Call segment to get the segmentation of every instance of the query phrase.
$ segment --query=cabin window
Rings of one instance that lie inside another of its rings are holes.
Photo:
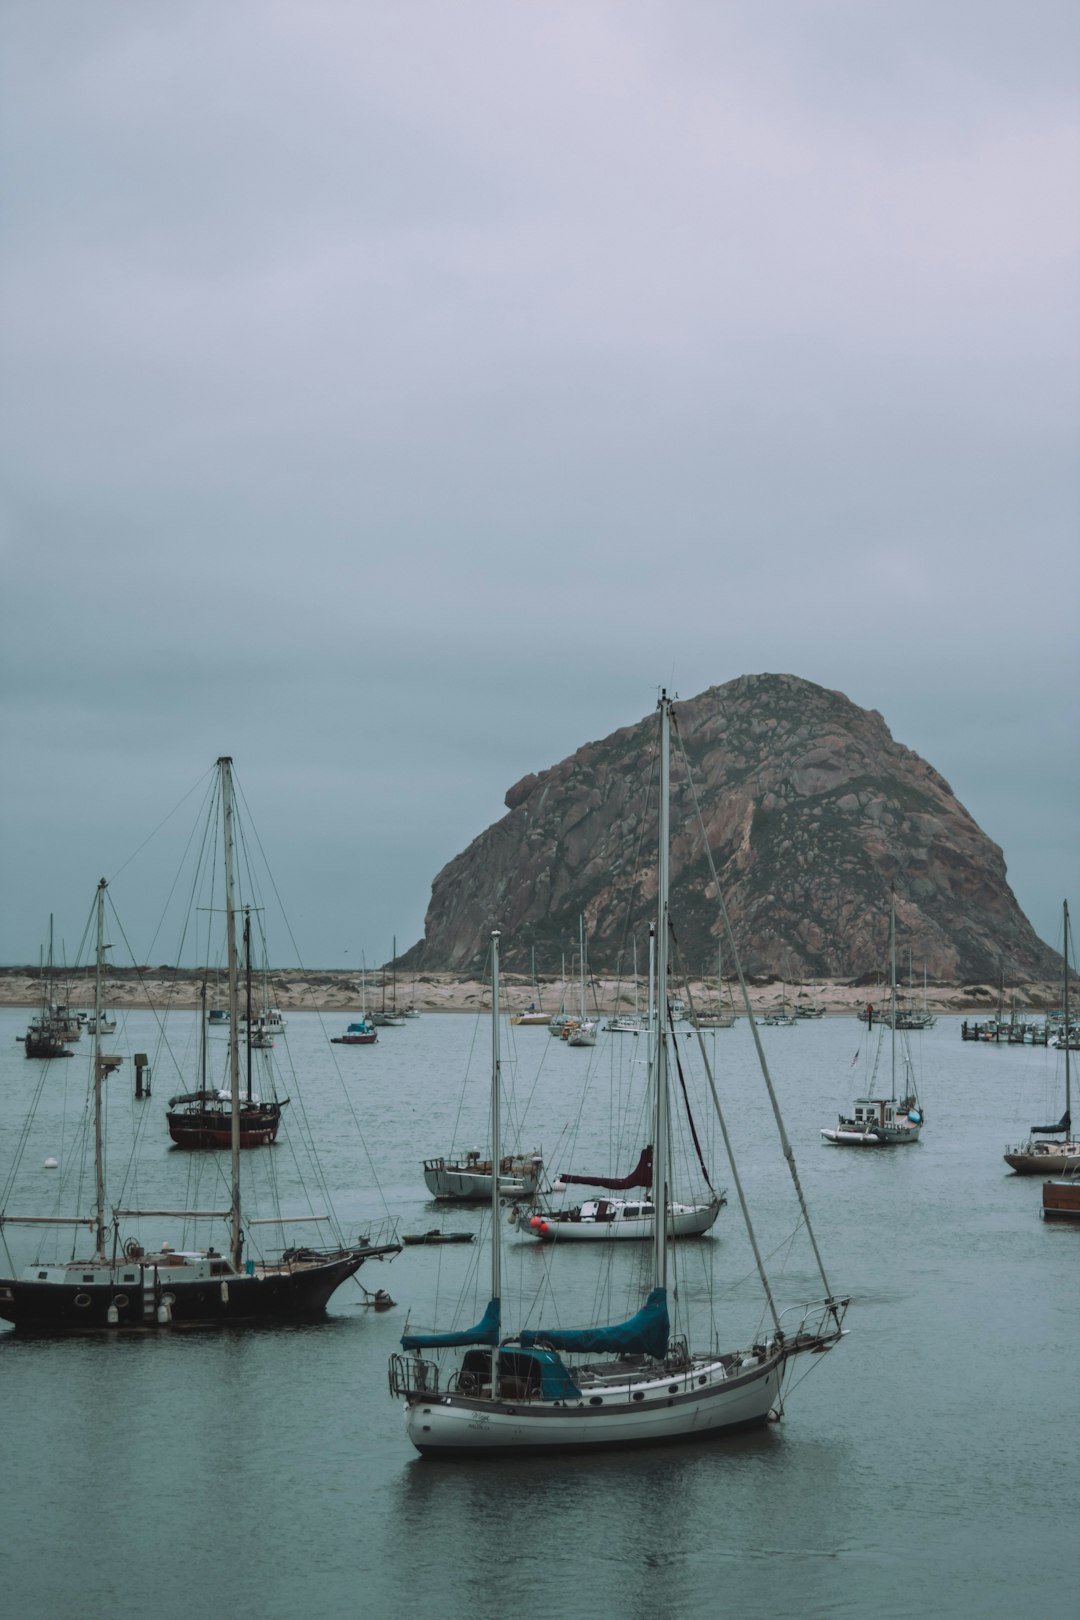
[[[48,1275],[46,1271],[39,1271],[38,1276],[38,1280],[46,1280]]]
[[[82,1281],[86,1283],[91,1283],[95,1281],[94,1273],[85,1274],[85,1272],[82,1277]]]
[[[125,1273],[122,1280],[125,1282],[132,1282],[136,1281],[135,1273]]]
[[[211,1275],[219,1275],[226,1274],[229,1270],[228,1263],[223,1261],[214,1261],[211,1266]]]

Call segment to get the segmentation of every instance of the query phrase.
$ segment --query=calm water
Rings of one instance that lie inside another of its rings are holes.
[[[385,1370],[405,1322],[444,1324],[486,1299],[482,1246],[407,1249],[392,1265],[369,1265],[336,1296],[326,1324],[302,1328],[36,1343],[0,1330],[4,1465],[0,1471],[0,1590],[13,1620],[172,1617],[430,1616],[456,1620],[746,1616],[1073,1616],[1080,1488],[1070,1421],[1077,1409],[1080,1231],[1040,1221],[1040,1182],[1009,1176],[1000,1154],[1033,1121],[1061,1114],[1057,1053],[961,1044],[957,1019],[944,1019],[914,1047],[929,1124],[918,1147],[878,1153],[826,1148],[816,1134],[859,1089],[852,1058],[867,1036],[854,1019],[762,1031],[832,1284],[853,1295],[848,1338],[835,1353],[798,1363],[782,1424],[708,1447],[564,1461],[434,1464],[414,1457]],[[288,1127],[324,1144],[323,1167],[338,1210],[353,1233],[391,1215],[403,1232],[484,1226],[481,1212],[443,1214],[427,1202],[419,1165],[424,1154],[483,1143],[488,1028],[463,1015],[429,1015],[361,1050],[329,1047],[339,1021],[292,1014],[288,1048],[304,1083]],[[524,1147],[543,1147],[552,1169],[607,1168],[611,1113],[634,1114],[642,1074],[629,1036],[588,1053],[518,1030],[508,1064]],[[748,1028],[712,1036],[748,1187],[786,1299],[815,1292],[805,1257],[788,1243],[794,1221],[786,1180],[760,1105]],[[508,1315],[546,1286],[545,1319],[582,1323],[596,1308],[614,1317],[641,1284],[639,1255],[539,1250],[506,1227]],[[168,1148],[162,1115],[172,1081],[161,1056],[138,1135],[129,1118],[130,1065],[110,1085],[112,1154],[144,1201],[180,1208],[193,1175],[218,1175]],[[733,1199],[710,1241],[681,1248],[682,1300],[703,1302],[712,1263],[726,1343],[741,1344],[758,1320],[749,1255]],[[10,1209],[44,1208],[56,1185],[42,1160],[65,1152],[60,1099],[82,1089],[84,1054],[50,1069],[43,1126]],[[15,1044],[28,1014],[0,1011],[0,1184],[40,1070]],[[299,1200],[299,1161],[283,1139],[268,1157],[284,1197]],[[131,1014],[110,1047],[155,1051],[150,1018]],[[366,1309],[360,1285],[389,1288],[399,1307],[382,1315]],[[146,1235],[177,1238],[160,1222]]]

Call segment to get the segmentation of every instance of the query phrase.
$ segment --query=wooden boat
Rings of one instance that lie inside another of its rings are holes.
[[[177,1147],[188,1150],[229,1149],[233,1144],[235,1115],[239,1149],[250,1149],[269,1145],[276,1140],[287,1099],[262,1099],[253,1091],[253,1050],[265,1051],[274,1044],[252,1015],[251,946],[250,912],[246,910],[243,930],[246,996],[246,1014],[239,1020],[230,1005],[229,1032],[229,1064],[240,1067],[238,1026],[242,1022],[245,1032],[245,1086],[234,1107],[232,1086],[216,1087],[207,1082],[207,1018],[200,1018],[200,1071],[198,1088],[170,1097],[165,1121],[171,1139]],[[233,911],[227,901],[226,912],[230,946],[235,959]],[[231,1001],[237,1000],[235,984],[231,985]],[[205,983],[201,994],[205,1004]]]
[[[245,1225],[242,1215],[238,1134],[240,1085],[234,1065],[231,1095],[234,1125],[230,1176],[226,1177],[227,1206],[219,1209],[173,1210],[115,1207],[106,1194],[106,1117],[103,1101],[105,1081],[125,1060],[103,1049],[98,1021],[91,1054],[89,1107],[81,1104],[79,1114],[93,1143],[93,1176],[74,1171],[74,1186],[93,1201],[72,1214],[26,1215],[8,1208],[0,1215],[5,1250],[10,1227],[33,1226],[42,1236],[69,1228],[90,1232],[92,1253],[73,1257],[65,1241],[63,1259],[42,1252],[16,1275],[0,1276],[0,1317],[25,1333],[58,1334],[89,1331],[162,1330],[172,1326],[294,1322],[321,1317],[333,1292],[367,1260],[399,1253],[399,1243],[337,1240],[325,1247],[289,1245],[275,1258],[260,1258],[256,1222]],[[172,1215],[182,1222],[215,1220],[227,1224],[228,1247],[172,1248],[166,1241],[148,1249],[128,1224]],[[101,1009],[105,884],[102,879],[96,895],[97,1009]],[[282,1216],[270,1223],[279,1231],[297,1217]],[[332,1220],[330,1212],[302,1219]],[[235,950],[231,954],[231,977],[235,983]],[[250,1237],[250,1254],[244,1255],[246,1237]]]
[[[1044,1182],[1042,1190],[1042,1214],[1044,1219],[1076,1220],[1080,1222],[1080,1173]]]

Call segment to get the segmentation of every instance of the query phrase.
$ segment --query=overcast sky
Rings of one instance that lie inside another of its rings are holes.
[[[102,875],[134,941],[149,940],[173,870],[142,843],[222,752],[230,753],[306,964],[378,961],[419,938],[433,877],[501,812],[510,784],[651,711],[660,682],[688,697],[743,673],[786,671],[843,691],[938,768],[1005,857],[1018,901],[1044,939],[1059,944],[1061,898],[1078,903],[1078,539],[1080,535],[1080,11],[1073,0],[489,0],[44,0],[4,0],[0,8],[3,790],[0,962],[35,962],[52,912],[69,955]]]

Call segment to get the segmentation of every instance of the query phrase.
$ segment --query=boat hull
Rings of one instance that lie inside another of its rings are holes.
[[[822,1129],[820,1134],[825,1141],[835,1145],[867,1147],[883,1147],[909,1144],[919,1141],[921,1126],[890,1128],[877,1127],[865,1130],[840,1128]]]
[[[450,1458],[493,1454],[612,1450],[708,1439],[765,1424],[779,1404],[784,1359],[775,1354],[734,1378],[725,1372],[721,1362],[694,1362],[686,1372],[661,1378],[651,1385],[590,1386],[579,1402],[469,1399],[452,1394],[434,1398],[410,1397],[405,1408],[407,1437],[423,1456]]]
[[[442,1160],[425,1161],[424,1170],[425,1184],[434,1198],[471,1202],[490,1201],[492,1193],[492,1176],[490,1167],[483,1169],[446,1163]],[[542,1167],[539,1160],[522,1163],[512,1160],[504,1163],[499,1175],[499,1196],[513,1200],[532,1198],[538,1192]]]
[[[1011,1150],[1004,1155],[1004,1160],[1016,1173],[1024,1175],[1060,1175],[1080,1170],[1080,1142],[1042,1144]]]
[[[166,1114],[170,1138],[177,1147],[188,1150],[231,1148],[232,1136],[231,1117],[225,1114],[218,1112],[205,1114],[191,1113]],[[276,1106],[241,1115],[239,1145],[243,1150],[272,1144],[276,1139],[281,1121],[280,1108]]]
[[[655,1230],[655,1217],[616,1214],[612,1219],[592,1218],[576,1218],[570,1215],[550,1214],[531,1217],[529,1224],[529,1235],[545,1243],[651,1241]],[[701,1236],[711,1230],[726,1200],[718,1199],[707,1204],[696,1206],[678,1206],[668,1212],[668,1235],[674,1239]]]
[[[1045,1182],[1042,1191],[1042,1213],[1044,1220],[1056,1219],[1080,1221],[1080,1178],[1073,1176],[1066,1180]]]
[[[320,1260],[256,1266],[251,1271],[214,1275],[206,1264],[192,1264],[190,1280],[173,1264],[122,1263],[109,1267],[92,1264],[62,1268],[72,1274],[70,1280],[55,1277],[55,1268],[42,1268],[46,1276],[0,1279],[0,1318],[25,1333],[60,1334],[99,1331],[161,1330],[178,1326],[200,1327],[252,1323],[281,1323],[320,1317],[335,1290],[369,1258],[398,1252],[397,1245],[346,1249]]]

